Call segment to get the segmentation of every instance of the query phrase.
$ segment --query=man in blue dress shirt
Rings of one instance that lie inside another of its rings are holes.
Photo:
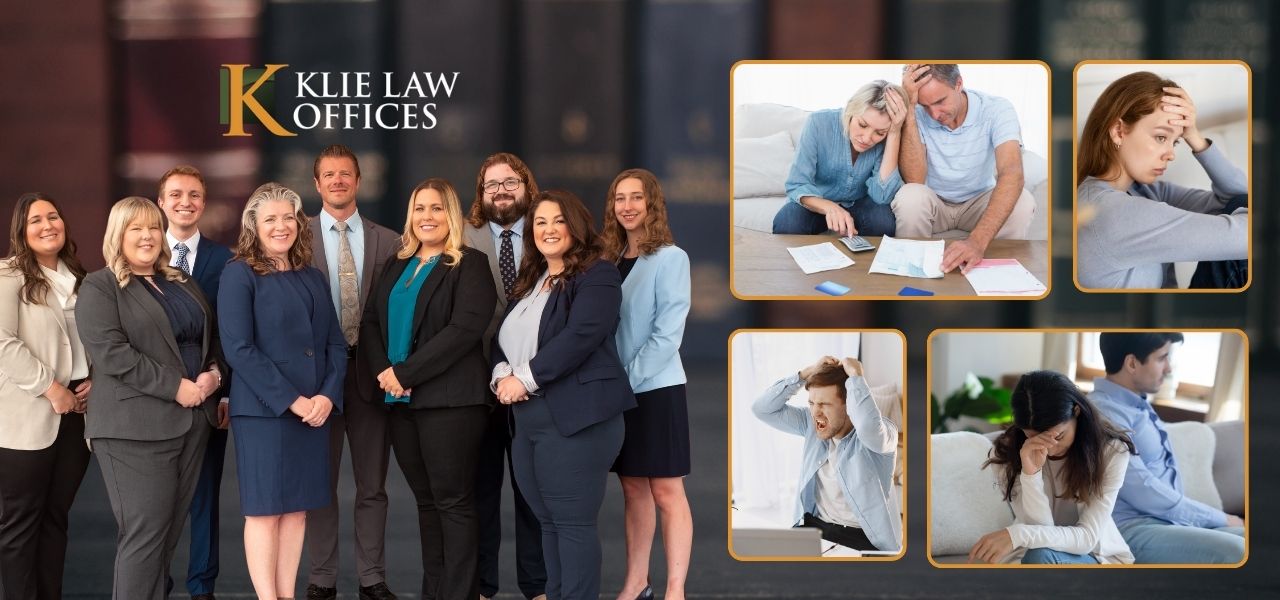
[[[804,437],[800,479],[796,504],[796,525],[821,529],[823,539],[857,550],[870,551],[899,551],[902,541],[902,520],[899,499],[892,480],[896,459],[898,432],[892,422],[882,416],[871,396],[859,361],[850,357],[841,360],[829,356],[775,383],[756,400],[752,408],[758,418],[775,429]],[[786,404],[803,386],[808,392],[808,410]]]
[[[1107,376],[1095,379],[1095,389],[1088,397],[1116,425],[1129,432],[1137,452],[1132,454],[1113,512],[1113,518],[1138,563],[1177,564],[1240,563],[1244,555],[1244,520],[1187,497],[1164,424],[1147,400],[1147,395],[1155,393],[1171,371],[1170,360],[1173,344],[1183,342],[1182,333],[1153,332],[1149,333],[1102,333],[1099,339]]]

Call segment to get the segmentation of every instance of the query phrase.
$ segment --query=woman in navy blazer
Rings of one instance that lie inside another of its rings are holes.
[[[311,238],[299,195],[274,181],[258,187],[246,203],[234,260],[225,267],[219,286],[218,311],[224,354],[233,372],[230,393],[231,428],[235,445],[242,511],[246,517],[244,533],[245,551],[251,579],[259,599],[293,598],[304,536],[306,511],[329,504],[328,415],[342,406],[342,385],[347,363],[346,348],[324,276],[311,265]]]
[[[411,194],[402,236],[403,249],[386,266],[366,305],[359,346],[385,394],[383,400],[391,409],[389,432],[397,460],[417,500],[423,568],[422,596],[450,600],[473,600],[479,595],[476,576],[479,528],[473,498],[480,449],[492,403],[485,384],[488,367],[482,352],[481,339],[492,317],[497,295],[485,253],[464,246],[463,215],[455,189],[445,179],[433,178],[419,183]]]
[[[685,388],[686,378],[678,352],[691,302],[690,266],[687,254],[675,245],[669,226],[663,191],[656,177],[645,169],[629,169],[617,175],[606,196],[603,241],[605,259],[616,262],[623,276],[621,320],[616,338],[620,355],[639,406],[625,413],[626,437],[613,469],[619,476],[624,493],[627,552],[626,577],[618,598],[646,600],[654,596],[648,581],[649,559],[656,527],[657,512],[661,512],[667,571],[665,598],[683,599],[694,529],[682,477],[690,472],[690,443]]]
[[[601,247],[589,212],[577,197],[565,191],[542,191],[531,204],[525,220],[524,251],[517,281],[493,350],[494,366],[491,385],[500,403],[512,404],[515,423],[512,451],[515,478],[542,527],[548,599],[599,598],[601,554],[596,522],[606,487],[608,471],[621,446],[624,433],[623,412],[636,404],[614,341],[621,299],[620,276],[616,267],[600,258]]]

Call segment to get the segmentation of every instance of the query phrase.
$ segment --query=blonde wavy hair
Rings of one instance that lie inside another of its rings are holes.
[[[312,236],[308,218],[303,211],[301,198],[296,192],[277,182],[269,182],[260,186],[251,194],[242,213],[241,226],[234,259],[244,260],[257,275],[264,275],[278,271],[274,263],[263,251],[257,231],[258,222],[258,214],[263,204],[275,201],[283,201],[291,204],[297,226],[297,236],[288,253],[289,270],[298,270],[310,266],[312,259]]]
[[[429,178],[416,185],[410,195],[405,221],[401,238],[401,249],[397,254],[398,259],[406,259],[412,256],[419,250],[421,243],[413,232],[413,219],[416,195],[428,189],[438,191],[444,202],[448,232],[445,244],[443,264],[450,266],[456,265],[460,261],[462,254],[461,249],[464,243],[464,220],[459,198],[455,189],[448,181],[442,178]]]
[[[123,237],[130,224],[136,220],[142,219],[145,226],[155,226],[161,230],[155,243],[161,248],[154,265],[156,273],[171,281],[186,281],[186,276],[181,270],[169,265],[171,257],[164,231],[163,214],[157,205],[147,198],[136,196],[130,196],[116,202],[111,208],[103,241],[103,256],[107,267],[116,277],[119,287],[123,288],[127,286],[133,273],[123,251]]]

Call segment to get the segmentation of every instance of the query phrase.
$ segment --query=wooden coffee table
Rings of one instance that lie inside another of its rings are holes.
[[[814,235],[777,235],[736,227],[733,232],[731,287],[735,295],[743,299],[772,299],[802,297],[829,299],[875,298],[882,299],[930,299],[978,296],[957,268],[940,279],[915,278],[867,272],[880,245],[880,236],[863,236],[877,249],[858,253],[851,253],[833,233]],[[1041,240],[993,240],[985,253],[985,258],[1015,258],[1047,287],[1050,283],[1048,242]],[[820,243],[828,240],[856,262],[848,268],[805,275],[786,249]],[[828,296],[814,288],[825,281],[831,281],[852,288],[846,296]],[[905,286],[934,292],[935,296],[919,297],[896,295]],[[1035,300],[1039,297],[992,297],[983,298]]]

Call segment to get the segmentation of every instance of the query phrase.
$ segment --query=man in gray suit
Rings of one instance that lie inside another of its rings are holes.
[[[310,567],[306,596],[307,600],[334,600],[337,596],[339,515],[336,489],[345,436],[349,439],[356,490],[354,515],[356,564],[360,600],[395,600],[395,595],[387,588],[384,549],[387,506],[385,483],[389,459],[388,414],[379,394],[374,393],[373,377],[361,372],[365,367],[356,347],[364,304],[387,260],[399,249],[399,235],[361,216],[355,203],[360,180],[359,164],[353,152],[343,145],[332,145],[321,151],[313,166],[316,188],[323,202],[323,209],[310,223],[314,249],[312,264],[328,277],[333,303],[348,345],[348,366],[344,388],[345,410],[330,416],[330,481],[333,492],[330,506],[307,512],[306,535]]]
[[[500,292],[493,317],[484,337],[483,345],[486,361],[490,355],[490,345],[507,306],[523,253],[523,236],[525,215],[532,198],[538,194],[537,184],[530,170],[521,159],[511,153],[496,153],[482,163],[477,176],[476,193],[465,230],[465,244],[487,253],[495,285]],[[499,582],[499,550],[501,541],[500,504],[504,473],[504,456],[509,464],[511,447],[510,406],[498,404],[491,416],[482,445],[475,490],[477,516],[481,525],[478,568],[479,588],[482,598],[489,599],[497,594]],[[546,575],[541,546],[540,525],[516,485],[513,473],[511,479],[515,498],[517,575],[518,586],[527,599],[545,598]]]

